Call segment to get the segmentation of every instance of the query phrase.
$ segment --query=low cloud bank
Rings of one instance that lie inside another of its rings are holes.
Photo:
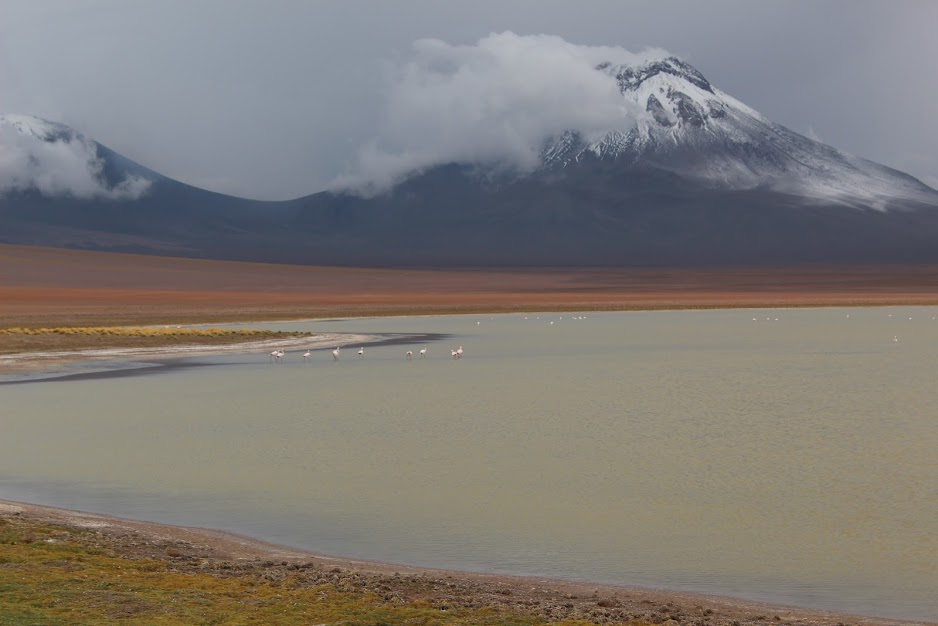
[[[382,192],[412,173],[445,163],[486,164],[522,172],[536,169],[545,141],[570,129],[590,139],[599,137],[614,129],[629,130],[644,111],[625,101],[613,76],[595,69],[602,62],[633,65],[669,55],[665,50],[649,50],[636,54],[619,47],[578,46],[556,36],[540,35],[525,36],[506,32],[485,37],[472,45],[453,45],[435,38],[415,41],[409,57],[388,67],[385,105],[378,136],[359,151],[355,173],[339,178],[331,187],[367,195]]]
[[[109,185],[103,174],[104,163],[97,155],[95,145],[87,139],[75,133],[67,134],[48,140],[32,132],[21,123],[15,124],[0,123],[0,195],[13,191],[38,190],[41,194],[52,197],[65,195],[83,199],[98,198],[117,200],[136,199],[146,193],[152,183],[148,179],[138,176],[128,176],[116,185]]]

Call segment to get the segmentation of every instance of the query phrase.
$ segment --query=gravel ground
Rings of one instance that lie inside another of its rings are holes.
[[[170,526],[0,500],[0,516],[58,524],[88,530],[80,540],[94,547],[105,547],[126,558],[146,558],[164,561],[171,570],[207,572],[217,576],[274,581],[290,574],[311,586],[330,584],[340,591],[371,591],[391,602],[407,603],[422,600],[442,610],[452,607],[501,607],[537,616],[545,620],[580,619],[603,625],[640,619],[656,624],[707,626],[790,625],[819,626],[927,624],[849,615],[771,605],[730,598],[666,591],[564,582],[556,580],[423,569],[321,556],[220,531]]]

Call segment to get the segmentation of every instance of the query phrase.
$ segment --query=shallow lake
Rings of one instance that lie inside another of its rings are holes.
[[[425,566],[535,575],[697,591],[889,617],[938,620],[938,311],[934,307],[588,313],[552,313],[342,320],[253,326],[326,332],[439,333],[447,338],[422,344],[367,346],[360,360],[357,345],[344,346],[339,361],[321,349],[306,363],[300,350],[289,351],[282,364],[270,364],[267,352],[194,357],[172,361],[169,366],[134,369],[130,375],[0,385],[0,497],[164,522],[226,529],[322,553]],[[454,361],[449,350],[463,344],[465,357]]]

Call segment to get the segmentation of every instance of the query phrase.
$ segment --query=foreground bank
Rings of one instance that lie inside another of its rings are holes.
[[[786,624],[829,626],[844,624],[923,624],[797,609],[717,597],[560,581],[411,568],[320,556],[217,531],[167,526],[0,500],[0,588],[4,599],[0,606],[0,623],[143,624],[241,623],[246,624],[358,624],[399,623],[424,624],[654,624],[716,626],[729,625]]]

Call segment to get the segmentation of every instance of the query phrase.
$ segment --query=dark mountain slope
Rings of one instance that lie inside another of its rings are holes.
[[[261,202],[236,198],[191,187],[149,170],[63,126],[24,116],[0,116],[0,130],[8,141],[13,127],[16,150],[36,151],[53,144],[86,156],[91,179],[74,193],[48,191],[35,179],[0,180],[0,242],[232,259],[324,264],[477,266],[520,265],[680,265],[938,262],[938,193],[911,176],[811,140],[773,122],[713,86],[700,72],[676,58],[663,58],[637,67],[602,64],[596,70],[615,78],[623,99],[647,112],[633,128],[614,130],[590,143],[571,130],[545,143],[540,167],[532,172],[509,174],[482,165],[448,164],[415,174],[382,195],[367,198],[348,193],[324,192],[287,202]]]

